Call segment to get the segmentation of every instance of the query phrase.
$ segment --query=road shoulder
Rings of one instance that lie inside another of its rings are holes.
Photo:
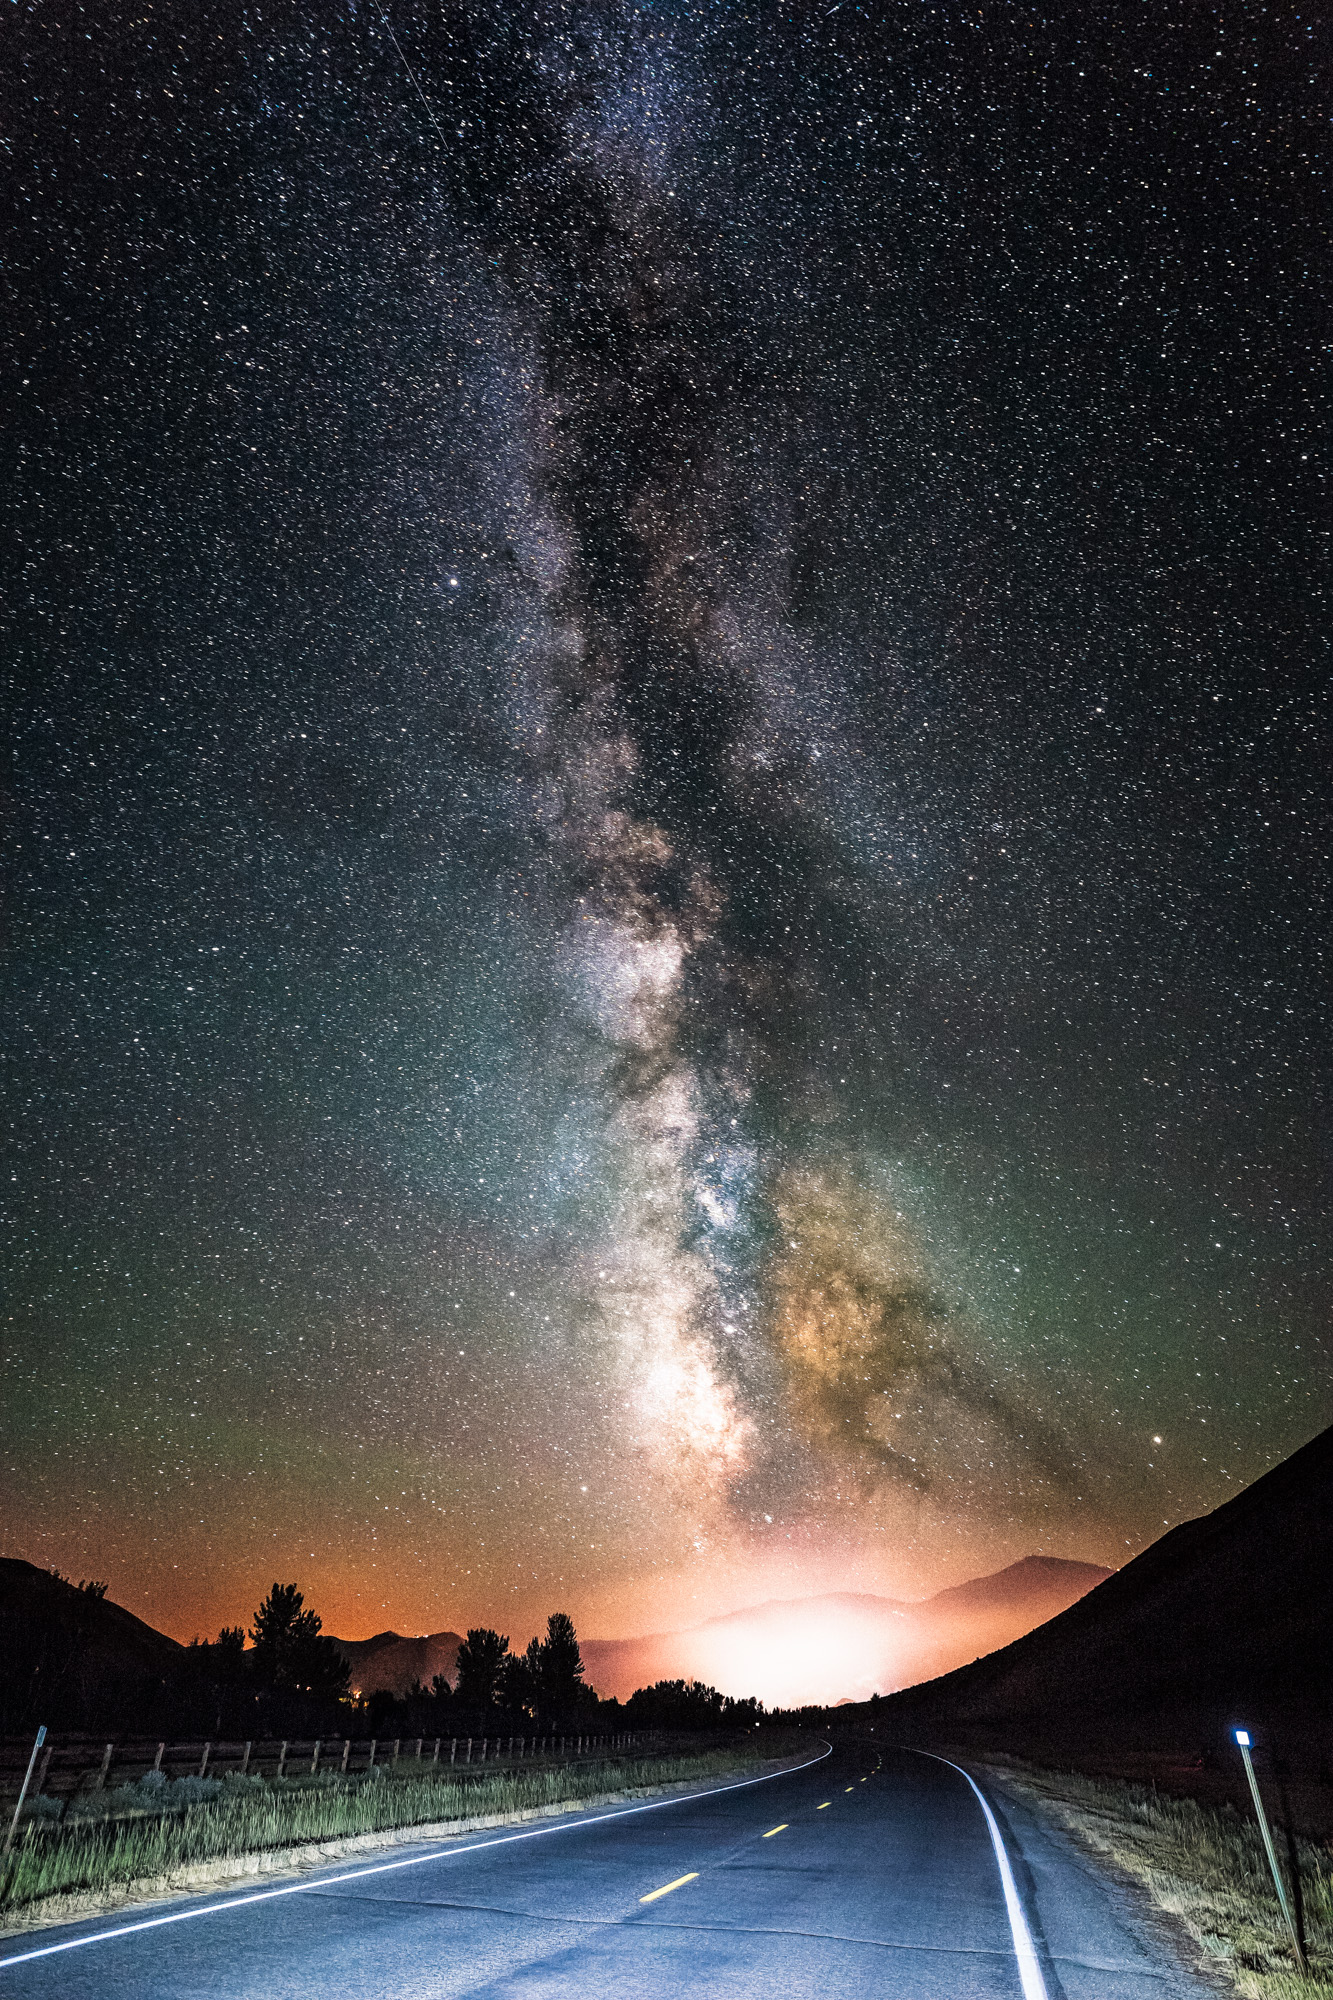
[[[1208,1965],[1184,1923],[1156,1906],[1146,1888],[1064,1824],[1053,1803],[1026,1787],[1015,1771],[964,1759],[983,1786],[1001,1823],[1052,2000],[1203,2000],[1234,1999],[1235,1988],[1219,1967]]]

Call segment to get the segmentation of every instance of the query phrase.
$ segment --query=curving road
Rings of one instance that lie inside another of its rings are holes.
[[[1120,1891],[1021,1805],[982,1785],[987,1805],[958,1767],[914,1753],[845,1748],[770,1780],[642,1807],[577,1812],[538,1827],[393,1850],[391,1859],[330,1867],[275,1889],[216,1894],[0,1944],[0,2000],[397,2000],[679,2000],[682,1995],[727,2000],[861,2000],[880,1995],[919,2000],[1162,2000],[1213,1992],[1176,1961],[1169,1943]]]

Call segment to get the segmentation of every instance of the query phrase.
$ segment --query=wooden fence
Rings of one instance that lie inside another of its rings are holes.
[[[188,1776],[218,1778],[234,1773],[291,1779],[302,1774],[364,1772],[376,1766],[401,1776],[417,1776],[439,1767],[516,1765],[536,1761],[564,1763],[659,1747],[656,1733],[626,1732],[610,1735],[493,1735],[381,1739],[333,1737],[300,1739],[166,1741],[153,1739],[99,1739],[86,1736],[48,1737],[37,1757],[27,1797],[62,1796],[117,1787],[158,1771],[171,1780]],[[0,1738],[0,1794],[16,1798],[33,1749],[32,1736]]]

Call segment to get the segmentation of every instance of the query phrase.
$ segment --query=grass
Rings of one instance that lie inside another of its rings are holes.
[[[771,1736],[765,1741],[684,1754],[606,1759],[584,1764],[482,1773],[395,1777],[379,1771],[349,1778],[333,1775],[276,1780],[234,1776],[210,1782],[204,1797],[198,1779],[154,1786],[126,1786],[103,1798],[96,1818],[86,1809],[57,1823],[36,1817],[24,1828],[0,1887],[0,1917],[12,1915],[55,1896],[106,1896],[141,1884],[167,1885],[187,1867],[315,1843],[419,1825],[518,1813],[610,1793],[717,1775],[786,1752]]]
[[[1004,1763],[997,1768],[1013,1787],[1053,1807],[1068,1827],[1146,1886],[1156,1905],[1184,1923],[1206,1964],[1227,1976],[1243,2000],[1333,2000],[1333,1852],[1304,1840],[1296,1842],[1309,1978],[1300,1977],[1269,1872],[1257,1823],[1229,1807],[1215,1808],[1163,1796],[1135,1785]],[[1280,1859],[1291,1895],[1285,1836],[1275,1833]]]

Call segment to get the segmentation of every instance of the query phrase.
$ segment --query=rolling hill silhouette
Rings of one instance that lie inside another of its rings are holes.
[[[174,1696],[186,1649],[117,1604],[88,1594],[51,1572],[17,1558],[0,1558],[0,1735],[28,1729],[40,1721],[66,1728],[118,1726],[125,1717],[167,1706]]]
[[[1307,1823],[1333,1824],[1333,1431],[1331,1427],[1215,1512],[1179,1526],[1052,1620],[990,1656],[876,1705],[876,1726],[899,1736],[1002,1749],[1043,1761],[1162,1777],[1173,1768],[1229,1771],[1235,1759],[1228,1732],[1240,1723],[1256,1732],[1278,1779],[1287,1773]]]

